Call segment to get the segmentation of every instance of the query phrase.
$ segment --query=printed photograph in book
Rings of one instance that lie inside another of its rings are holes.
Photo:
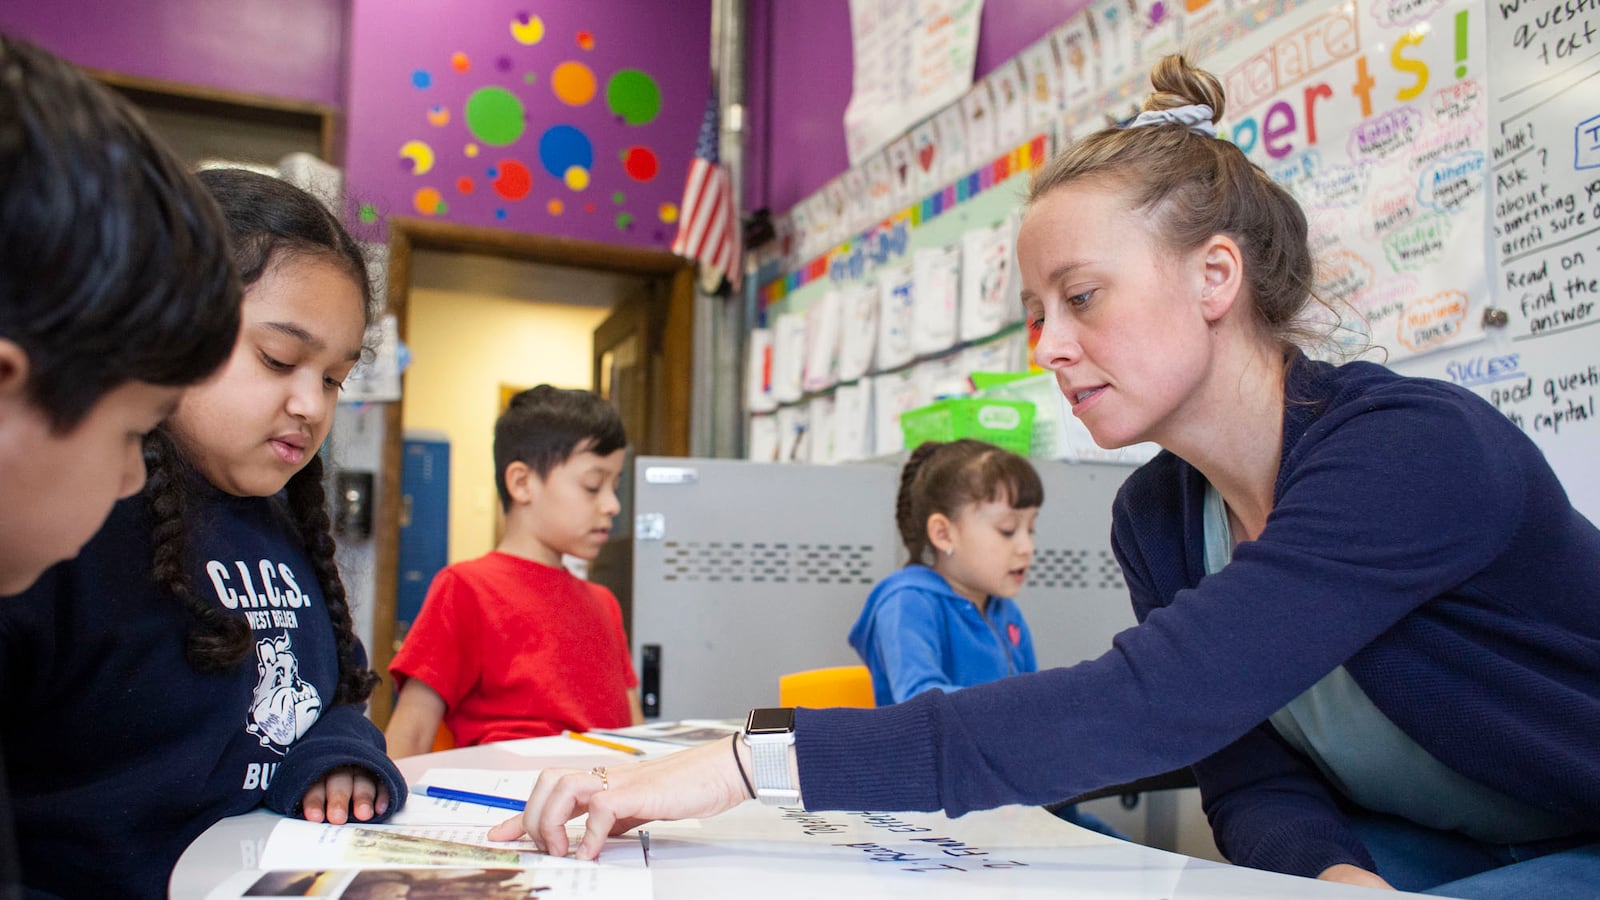
[[[304,871],[269,871],[241,895],[247,897],[327,897],[342,900],[377,900],[443,898],[490,898],[494,900],[519,900],[523,898],[546,898],[578,895],[569,891],[554,891],[547,873],[520,869],[434,868]]]

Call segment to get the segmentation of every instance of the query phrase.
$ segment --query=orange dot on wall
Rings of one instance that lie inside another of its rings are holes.
[[[560,199],[551,199],[547,204],[547,210],[552,215],[560,215],[563,211],[564,205]]]
[[[573,61],[566,61],[557,66],[552,73],[550,81],[552,90],[559,100],[571,106],[581,106],[590,102],[596,94],[597,83],[593,72],[584,64]]]
[[[679,212],[678,207],[672,203],[664,203],[659,206],[658,214],[661,222],[671,224],[677,220]]]
[[[577,32],[576,39],[577,45],[582,49],[587,51],[593,49],[594,45],[594,38],[592,33],[586,30]]]
[[[465,73],[469,71],[471,67],[470,59],[466,53],[457,51],[451,55],[451,65],[454,70],[459,73]]]
[[[430,187],[424,187],[415,192],[413,199],[414,208],[422,215],[435,215],[442,211],[443,199],[439,191]]]

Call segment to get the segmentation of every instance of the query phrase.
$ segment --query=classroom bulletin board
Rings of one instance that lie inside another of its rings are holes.
[[[1405,373],[1449,380],[1480,393],[1519,426],[1545,451],[1581,512],[1600,522],[1600,409],[1600,331],[1589,330],[1600,318],[1600,5],[1592,0],[1281,0],[1273,2],[1110,0],[1091,5],[1036,47],[1018,57],[1020,81],[1054,97],[1047,133],[1050,153],[1080,135],[1130,116],[1148,89],[1147,68],[1159,55],[1181,49],[1223,80],[1228,98],[1223,134],[1296,195],[1305,209],[1318,262],[1316,290],[1335,354],[1375,359]],[[1018,207],[1030,167],[1024,166],[923,221],[906,214],[875,219],[819,253],[790,261],[788,288],[766,293],[770,313],[796,313],[827,290],[874,277],[874,270],[920,248],[953,242],[962,228],[991,227]],[[818,198],[798,225],[814,237],[823,203]],[[895,221],[903,224],[897,242],[880,238]],[[912,200],[926,214],[937,189]],[[1050,58],[1058,68],[1052,85],[1041,73]],[[859,265],[862,246],[878,248]]]

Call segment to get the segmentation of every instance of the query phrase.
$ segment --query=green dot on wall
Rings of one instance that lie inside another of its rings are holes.
[[[371,224],[377,220],[377,213],[375,207],[370,204],[363,204],[359,211],[359,219],[362,223]]]
[[[626,230],[631,224],[634,217],[629,213],[624,212],[617,215],[615,222],[616,228],[620,231]]]
[[[620,191],[615,191],[612,196],[614,204],[621,206],[625,203],[625,197],[624,193]]]

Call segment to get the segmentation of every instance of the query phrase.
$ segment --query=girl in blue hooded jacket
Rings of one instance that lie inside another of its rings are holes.
[[[1026,459],[988,443],[966,439],[946,443],[928,442],[917,447],[904,466],[897,501],[897,523],[910,563],[875,586],[848,639],[871,673],[877,705],[897,703],[933,688],[947,692],[1037,670],[1031,635],[1013,596],[1022,586],[1034,552],[1033,530],[1044,495],[1040,479]]]

